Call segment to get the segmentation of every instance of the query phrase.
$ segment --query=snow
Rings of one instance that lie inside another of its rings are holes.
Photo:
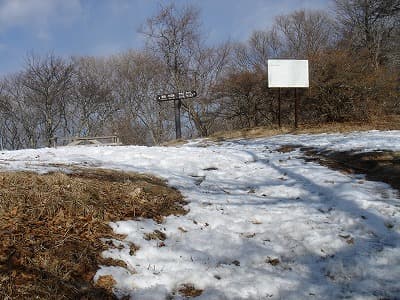
[[[361,176],[346,175],[311,162],[305,162],[298,150],[286,153],[276,152],[280,146],[292,144],[316,147],[322,149],[363,151],[384,149],[400,151],[400,131],[371,131],[346,134],[284,135],[253,140],[239,140],[216,143],[205,140],[195,140],[180,147],[145,147],[133,146],[111,147],[92,147],[88,146],[33,150],[5,151],[0,154],[0,167],[5,170],[34,170],[40,172],[69,169],[62,164],[105,168],[154,174],[168,180],[169,184],[179,189],[188,201],[188,214],[181,216],[170,216],[161,224],[148,220],[119,221],[110,224],[115,233],[127,235],[125,241],[113,241],[115,246],[104,252],[102,256],[123,260],[128,268],[100,266],[94,280],[103,275],[112,275],[116,281],[115,292],[119,296],[130,295],[132,299],[162,299],[171,294],[183,284],[191,283],[204,292],[197,299],[334,299],[339,298],[372,299],[400,297],[400,204],[398,192],[383,183],[367,181]],[[164,241],[144,239],[144,235],[155,230],[163,231],[168,238]],[[131,242],[140,247],[133,256],[130,252]],[[275,259],[279,260],[277,264],[270,263]]]
[[[270,143],[278,145],[299,144],[306,146],[319,147],[319,148],[342,151],[356,150],[360,152],[376,150],[385,150],[400,151],[400,131],[383,131],[373,130],[366,132],[355,132],[344,134],[336,133],[312,135],[305,134],[299,135],[279,135],[270,139]]]

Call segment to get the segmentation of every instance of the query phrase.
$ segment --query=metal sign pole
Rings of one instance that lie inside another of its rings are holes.
[[[178,100],[174,100],[175,116],[175,123],[176,135],[176,139],[181,139],[181,124],[180,115],[181,101],[179,98]]]
[[[298,109],[299,101],[298,96],[299,98],[299,94],[296,87],[295,90],[295,127],[297,130],[298,126]]]
[[[281,127],[281,88],[279,88],[278,91],[278,125],[280,129]]]

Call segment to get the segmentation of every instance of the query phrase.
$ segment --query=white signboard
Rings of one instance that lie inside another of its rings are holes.
[[[268,59],[268,87],[273,88],[309,88],[309,79],[308,60],[294,60]]]

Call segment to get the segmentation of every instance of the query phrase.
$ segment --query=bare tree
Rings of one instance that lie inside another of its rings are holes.
[[[107,59],[90,57],[80,57],[74,59],[75,76],[74,77],[74,105],[71,109],[74,115],[70,117],[74,121],[75,127],[71,133],[81,135],[96,135],[103,134],[112,120],[113,116],[120,106],[114,100],[112,86],[112,67],[108,65]]]
[[[333,22],[325,12],[321,11],[312,11],[300,10],[287,15],[283,15],[276,18],[276,29],[281,36],[281,37],[286,49],[286,54],[285,56],[293,58],[312,58],[320,52],[331,46],[335,37],[335,32],[333,29]]]
[[[148,19],[144,26],[139,31],[147,37],[147,47],[152,50],[162,58],[164,62],[171,79],[171,87],[177,89],[182,89],[187,88],[185,83],[187,75],[191,68],[193,61],[193,57],[195,52],[201,43],[200,36],[199,10],[192,6],[187,6],[181,9],[178,8],[173,4],[161,8],[157,15]]]
[[[399,48],[398,41],[400,22],[400,0],[335,0],[337,18],[341,25],[342,33],[349,41],[354,50],[358,52],[365,50],[368,57],[375,67],[377,68],[390,56],[398,52]]]
[[[196,129],[200,136],[207,136],[212,132],[220,109],[220,103],[216,102],[212,93],[213,86],[224,76],[225,68],[228,64],[231,47],[230,43],[225,43],[220,46],[212,47],[206,47],[199,49],[194,58],[195,62],[191,74],[188,78],[191,84],[198,92],[198,96],[196,100],[192,101],[183,102],[183,106],[189,115],[189,121],[193,122]]]
[[[251,70],[256,71],[258,70],[267,71],[267,59],[279,57],[282,52],[283,44],[275,27],[273,29],[264,31],[260,30],[254,31],[247,42],[248,43],[239,43],[234,48],[234,55],[230,65],[234,69],[238,69],[242,71]]]
[[[23,72],[16,74],[7,76],[2,82],[0,108],[0,112],[2,116],[0,125],[2,134],[3,145],[10,149],[16,149],[29,147],[34,148],[40,144],[40,127],[41,123],[39,119],[37,109],[32,105],[28,96],[28,91],[23,84]]]
[[[199,89],[199,99],[183,103],[183,107],[188,114],[188,120],[193,122],[198,132],[202,136],[207,135],[213,119],[207,117],[211,108],[208,96],[208,88],[219,75],[227,60],[229,47],[226,45],[219,47],[205,47],[200,31],[199,10],[192,6],[187,6],[180,9],[173,4],[165,7],[162,7],[157,15],[148,19],[146,23],[140,30],[147,38],[147,47],[159,56],[163,62],[169,76],[168,87],[173,91]]]
[[[64,61],[62,58],[50,54],[44,57],[40,57],[33,55],[27,57],[25,69],[22,75],[22,83],[26,90],[26,96],[30,103],[31,107],[35,108],[40,117],[41,123],[43,129],[44,143],[51,147],[51,141],[62,122],[65,115],[65,108],[71,89],[71,81],[73,70],[72,65]]]
[[[121,101],[125,124],[120,124],[125,131],[130,128],[133,135],[142,137],[137,142],[147,144],[158,144],[171,137],[172,119],[173,114],[170,106],[160,104],[155,101],[157,93],[165,88],[167,76],[160,59],[148,53],[131,51],[112,58],[115,71],[115,79],[114,89]]]
[[[215,86],[215,92],[219,99],[223,104],[223,108],[220,113],[223,118],[229,121],[233,129],[254,127],[264,125],[271,125],[274,115],[271,98],[267,97],[266,73],[264,72],[240,71],[242,72],[235,72],[228,75]]]

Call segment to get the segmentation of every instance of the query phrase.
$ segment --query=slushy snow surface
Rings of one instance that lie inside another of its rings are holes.
[[[183,284],[191,284],[204,291],[197,299],[334,299],[341,298],[364,299],[400,299],[400,202],[398,192],[383,183],[367,181],[360,175],[346,175],[303,159],[299,150],[283,153],[276,150],[282,145],[291,144],[317,147],[323,149],[364,151],[371,150],[400,150],[400,131],[372,131],[347,134],[288,135],[252,140],[239,140],[216,143],[204,140],[196,140],[180,147],[143,147],[135,146],[113,147],[68,147],[53,149],[6,151],[0,154],[1,169],[17,170],[26,169],[41,172],[61,169],[60,164],[105,168],[154,174],[168,180],[169,184],[179,189],[188,201],[188,213],[183,216],[168,216],[162,224],[149,220],[121,221],[109,224],[115,232],[128,236],[122,241],[114,241],[115,247],[104,252],[103,256],[125,261],[128,268],[100,266],[94,280],[103,275],[112,275],[116,281],[115,292],[118,296],[130,295],[132,299],[150,299],[181,298],[175,291]],[[144,240],[144,235],[155,230],[163,231],[167,237],[163,246],[158,240]],[[132,242],[141,248],[133,255],[129,255]]]

